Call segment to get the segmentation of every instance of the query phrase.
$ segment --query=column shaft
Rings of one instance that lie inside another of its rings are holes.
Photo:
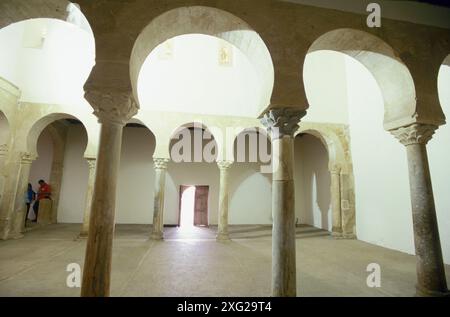
[[[332,221],[333,219],[332,228],[332,235],[335,237],[341,237],[343,232],[342,227],[341,201],[340,177],[340,169],[336,167],[330,170],[331,178],[331,189],[332,211]]]
[[[447,292],[447,286],[440,241],[437,221],[430,174],[427,153],[425,144],[414,143],[406,146],[408,159],[411,197],[413,218],[415,248],[417,263],[417,291],[418,295],[427,296],[432,296]]]
[[[82,285],[81,296],[109,296],[110,292],[110,282],[115,210],[117,179],[120,160],[120,156],[122,139],[123,125],[115,122],[106,121],[101,124],[101,127],[97,166],[90,218]]]
[[[274,297],[287,296],[292,297],[296,296],[296,258],[295,225],[295,216],[294,185],[292,167],[293,169],[293,139],[290,135],[279,139],[272,140],[272,151],[274,168],[272,190],[273,230],[272,235],[272,293]]]
[[[88,185],[86,195],[85,206],[83,218],[83,222],[80,234],[79,236],[82,237],[88,237],[89,227],[90,216],[92,205],[92,201],[95,182],[95,175],[96,159],[93,159],[89,158],[87,160],[89,168],[89,172]]]
[[[155,177],[154,200],[153,223],[151,238],[155,240],[164,240],[164,198],[165,186],[166,172],[167,166],[169,159],[160,159],[154,158]]]
[[[218,231],[216,239],[219,241],[224,241],[229,240],[228,221],[229,196],[229,169],[232,163],[233,162],[227,161],[219,161],[218,164],[220,172],[220,178],[219,201],[219,208],[218,227]]]

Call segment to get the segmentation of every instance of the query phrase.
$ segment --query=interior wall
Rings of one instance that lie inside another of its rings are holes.
[[[356,216],[356,229],[358,238],[363,241],[413,254],[414,250],[413,231],[407,161],[405,147],[392,135],[383,128],[384,103],[382,95],[374,78],[365,67],[349,57],[345,57],[347,66],[348,96],[351,144],[355,182]]]
[[[65,150],[63,171],[59,203],[57,217],[57,221],[61,223],[81,223],[83,219],[89,173],[88,164],[84,157],[84,153],[87,143],[87,133],[82,125],[71,125],[68,129]]]
[[[125,127],[123,135],[121,158],[118,180],[116,207],[116,223],[137,224],[147,224],[152,223],[153,215],[154,183],[155,175],[153,165],[153,154],[155,147],[155,138],[148,128],[140,127]]]
[[[433,187],[437,215],[443,254],[446,263],[450,263],[450,199],[449,190],[450,170],[449,166],[450,158],[450,124],[449,123],[439,128],[433,138],[429,143],[428,148],[428,153],[430,164],[430,169]],[[440,103],[448,122],[450,117],[450,67],[443,65],[440,70],[438,80]]]
[[[303,72],[304,84],[308,102],[310,106],[306,116],[301,120],[304,122],[321,122],[343,124],[348,124],[347,89],[347,83],[344,79],[346,64],[343,55],[330,51],[317,51],[307,55],[305,60]]]
[[[296,136],[294,143],[294,169],[295,191],[295,208],[296,220],[298,224],[306,224],[329,231],[331,231],[332,227],[331,194],[330,190],[331,182],[331,178],[328,167],[328,153],[321,141],[312,135],[305,134]]]
[[[39,187],[38,181],[41,179],[46,180],[44,181],[49,182],[53,160],[53,143],[51,135],[48,130],[49,129],[44,129],[40,135],[37,142],[37,148],[38,156],[36,160],[32,162],[30,173],[29,181],[32,185],[34,191],[37,191]]]

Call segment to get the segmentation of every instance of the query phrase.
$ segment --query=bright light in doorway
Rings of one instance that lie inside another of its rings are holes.
[[[180,225],[181,229],[186,230],[192,230],[194,227],[194,212],[195,194],[195,190],[196,190],[195,186],[191,186],[186,189],[183,193],[181,199]]]

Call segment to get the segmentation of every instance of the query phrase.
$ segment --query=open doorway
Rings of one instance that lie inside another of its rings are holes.
[[[209,186],[189,186],[183,185],[180,186],[179,217],[178,225],[183,229],[187,229],[195,227],[204,227],[208,226],[208,204]]]

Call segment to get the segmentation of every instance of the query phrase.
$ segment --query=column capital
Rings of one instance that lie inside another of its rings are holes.
[[[21,164],[32,164],[32,163],[36,158],[36,156],[29,152],[20,152],[20,160]]]
[[[340,165],[337,164],[333,164],[329,166],[329,170],[331,174],[340,174],[340,173],[342,169]]]
[[[96,165],[96,163],[97,159],[95,158],[85,158],[88,164],[88,166],[90,170],[95,169]]]
[[[292,107],[287,107],[283,108],[275,108],[267,111],[262,118],[261,122],[272,135],[272,139],[277,139],[281,138],[286,135],[289,136],[293,136],[298,129],[298,124],[300,121],[300,119],[306,115],[306,110],[301,109]]]
[[[225,161],[217,161],[217,164],[220,170],[225,170],[229,169],[234,162],[233,161],[229,161],[223,160]]]
[[[425,145],[431,140],[433,135],[434,135],[435,131],[438,127],[434,125],[416,123],[411,125],[393,130],[390,131],[402,144],[406,146],[414,144],[421,144]]]
[[[154,165],[154,169],[161,170],[166,170],[168,166],[170,159],[164,158],[153,158]]]
[[[0,147],[0,157],[5,156],[6,156],[6,155],[8,152],[8,145],[6,144],[1,144]]]
[[[118,92],[99,90],[90,90],[85,92],[85,97],[94,109],[94,113],[98,118],[100,123],[111,122],[124,125],[138,112],[139,106],[129,92]]]

